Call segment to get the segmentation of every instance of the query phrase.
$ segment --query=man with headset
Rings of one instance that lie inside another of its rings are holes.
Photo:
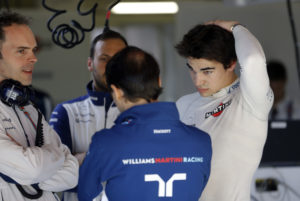
[[[29,101],[32,94],[31,84],[34,65],[37,61],[35,54],[37,48],[37,44],[34,35],[28,25],[28,20],[19,14],[6,11],[0,12],[0,38],[1,44],[0,67],[0,142],[0,199],[10,201],[14,200],[19,201],[31,200],[50,201],[56,201],[59,199],[54,192],[59,192],[76,186],[78,177],[78,162],[66,146],[62,144],[57,134],[47,123],[39,110]]]
[[[75,155],[81,165],[90,144],[92,135],[96,132],[104,128],[109,128],[113,125],[114,121],[119,113],[119,111],[114,103],[106,85],[105,75],[106,64],[114,54],[127,46],[127,41],[122,35],[117,32],[108,29],[93,39],[90,50],[90,56],[87,62],[89,71],[91,72],[93,80],[87,84],[87,95],[81,96],[72,100],[64,102],[56,106],[52,114],[50,121],[50,125],[54,128],[61,138],[62,142],[68,146],[73,154]],[[64,192],[63,196],[65,201],[73,201],[77,200],[77,194],[74,192]]]

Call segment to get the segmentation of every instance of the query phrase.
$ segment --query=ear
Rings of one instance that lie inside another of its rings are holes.
[[[230,65],[226,70],[230,71],[234,71],[234,70],[236,66],[236,61],[232,61]]]
[[[159,76],[158,83],[159,81],[159,86],[162,87],[162,82],[160,77]]]
[[[112,90],[112,95],[114,99],[118,100],[124,96],[124,93],[122,89],[116,87],[115,85],[111,84],[110,86]]]
[[[88,69],[91,73],[93,70],[93,59],[90,57],[89,56],[87,61]]]

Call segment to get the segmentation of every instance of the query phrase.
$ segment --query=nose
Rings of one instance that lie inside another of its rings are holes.
[[[29,61],[32,63],[36,63],[38,59],[37,58],[35,55],[35,53],[32,53],[29,58]]]
[[[196,73],[195,76],[194,80],[195,86],[199,87],[204,85],[205,83],[205,81],[202,75],[200,74],[202,73]]]

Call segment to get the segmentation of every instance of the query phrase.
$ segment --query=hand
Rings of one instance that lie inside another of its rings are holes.
[[[215,20],[213,21],[209,21],[204,24],[206,25],[211,24],[219,26],[231,32],[233,31],[231,29],[233,25],[238,24],[240,23],[237,21],[229,21],[219,20]]]
[[[86,152],[81,152],[83,153],[79,153],[75,154],[75,156],[77,159],[79,163],[79,165],[81,165],[86,155]]]

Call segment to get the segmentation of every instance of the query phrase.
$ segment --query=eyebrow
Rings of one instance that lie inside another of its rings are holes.
[[[214,67],[207,67],[200,69],[200,71],[213,70],[216,68]],[[194,71],[194,69],[192,67],[189,63],[186,63],[187,67],[191,70]]]
[[[16,48],[18,49],[31,49],[30,47],[20,46],[18,47]],[[38,47],[39,46],[35,46],[33,49],[37,49]]]
[[[20,47],[17,47],[17,49],[31,49],[28,47],[22,46],[18,46]]]
[[[190,64],[188,63],[186,63],[187,67],[191,70],[193,71],[194,70]]]
[[[110,55],[104,54],[102,54],[100,55],[99,56],[112,57]]]

